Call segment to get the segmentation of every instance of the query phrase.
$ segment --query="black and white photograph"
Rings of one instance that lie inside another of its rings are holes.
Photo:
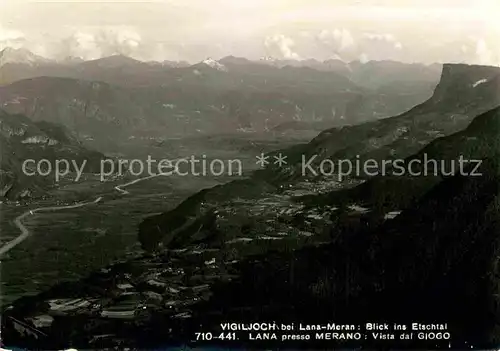
[[[0,350],[497,350],[500,346],[500,0],[0,0]]]

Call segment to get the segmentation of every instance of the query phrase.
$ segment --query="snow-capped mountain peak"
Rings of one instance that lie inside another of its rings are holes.
[[[50,60],[35,54],[30,51],[26,49],[20,48],[22,49],[16,49],[8,47],[0,51],[0,67],[8,63],[14,63],[27,64],[32,66],[37,64],[46,63],[50,62]]]
[[[276,59],[270,56],[263,56],[265,57],[261,57],[260,60],[263,61],[267,61],[272,62],[277,61]]]
[[[227,71],[227,68],[222,64],[215,60],[211,58],[208,58],[204,60],[203,59],[202,63],[208,66],[221,71]]]

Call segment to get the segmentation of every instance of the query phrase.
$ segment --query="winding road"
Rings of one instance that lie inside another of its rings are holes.
[[[97,204],[101,201],[103,197],[99,195],[95,200],[91,201],[77,203],[72,205],[60,206],[42,207],[27,211],[20,215],[14,220],[14,224],[18,227],[21,232],[19,236],[12,240],[7,243],[0,248],[0,258],[15,247],[20,244],[30,236],[30,231],[23,225],[22,220],[26,217],[30,215],[34,215],[35,213],[56,211],[68,209],[72,209],[82,207],[93,204]],[[151,175],[146,177],[140,178],[135,180],[113,188],[124,195],[130,194],[129,192],[123,189],[124,188],[142,181],[160,176],[163,174],[159,174],[157,175]]]
[[[130,193],[122,188],[124,188],[139,182],[145,180],[157,177],[161,175],[162,174],[157,174],[159,175],[152,175],[134,180],[132,181],[119,186],[116,186],[114,189],[125,195],[129,194]]]

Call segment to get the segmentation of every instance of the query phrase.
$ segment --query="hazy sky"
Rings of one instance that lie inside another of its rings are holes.
[[[240,56],[257,59],[263,56],[302,59],[312,58],[323,59],[339,57],[345,60],[389,59],[413,62],[461,62],[500,65],[500,0],[225,0],[87,1],[56,1],[0,0],[0,49],[7,46],[28,48],[34,52],[49,57],[79,56],[88,59],[119,53],[145,60],[179,60],[198,61],[208,57],[218,58],[229,55]]]

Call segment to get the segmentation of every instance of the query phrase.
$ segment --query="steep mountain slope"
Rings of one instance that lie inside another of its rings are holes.
[[[403,159],[411,155],[436,138],[454,133],[465,128],[473,118],[500,105],[500,69],[496,67],[455,64],[448,64],[443,67],[441,79],[430,99],[402,114],[394,117],[353,126],[326,130],[308,144],[304,146],[282,151],[288,156],[288,168],[279,170],[274,167],[270,167],[261,173],[267,179],[273,178],[273,174],[278,174],[278,180],[294,181],[313,176],[315,173],[307,172],[305,178],[301,169],[303,157],[307,160],[314,159],[311,163],[313,169],[317,169],[322,160],[327,159],[331,160],[358,159],[362,162],[371,159],[379,161],[390,159]],[[335,174],[330,178],[337,179],[339,175]]]
[[[486,348],[497,345],[500,338],[498,331],[498,244],[500,193],[500,166],[497,153],[494,158],[485,160],[481,168],[482,177],[453,176],[435,187],[414,206],[376,229],[345,233],[332,244],[301,250],[293,254],[266,255],[255,257],[241,265],[241,279],[217,288],[215,296],[197,315],[196,324],[214,325],[223,319],[250,321],[259,318],[272,320],[287,315],[290,321],[304,321],[312,323],[335,320],[364,325],[368,321],[378,321],[406,323],[448,323],[448,330],[452,336],[451,340],[426,342],[421,340],[403,341],[390,341],[391,346],[419,348],[437,346],[459,348],[467,347]],[[368,340],[365,346],[387,345],[387,341],[380,343]],[[258,311],[248,319],[241,311]]]
[[[356,188],[341,192],[331,193],[321,196],[313,196],[308,199],[311,203],[340,203],[344,201],[361,204],[367,207],[389,210],[397,210],[407,207],[433,186],[451,175],[462,173],[465,167],[474,167],[480,164],[479,160],[492,157],[500,151],[500,106],[475,118],[465,130],[446,137],[439,138],[432,142],[417,153],[405,159],[401,165],[403,170],[389,170],[387,174],[374,177]],[[418,176],[419,173],[426,176]]]
[[[498,90],[500,70],[492,67],[449,65],[444,70],[442,79],[431,99],[402,115],[379,121],[324,132],[310,143],[282,151],[288,158],[289,164],[281,168],[273,165],[264,170],[255,172],[251,178],[206,190],[188,199],[175,210],[146,219],[140,226],[139,238],[145,249],[153,249],[160,243],[174,247],[183,246],[190,242],[210,237],[214,227],[218,230],[218,237],[209,241],[214,245],[229,241],[265,233],[282,232],[304,241],[311,233],[325,235],[324,225],[330,221],[337,221],[337,215],[331,215],[331,209],[341,203],[345,205],[359,205],[372,197],[370,204],[377,207],[376,221],[385,216],[387,211],[400,210],[405,203],[404,199],[418,197],[435,183],[435,179],[424,177],[404,184],[404,178],[396,177],[391,181],[383,176],[379,181],[388,186],[370,187],[369,182],[351,190],[337,192],[343,188],[349,188],[360,182],[359,177],[365,178],[365,174],[351,175],[341,182],[335,174],[326,176],[302,174],[302,154],[306,159],[318,155],[313,167],[323,159],[356,159],[356,155],[360,155],[359,160],[375,159],[379,161],[409,157],[440,136],[451,134],[465,128],[473,118],[500,105]],[[312,194],[304,204],[313,204],[306,212],[301,208],[305,205],[294,201],[296,195]],[[473,87],[476,81],[489,77],[486,83]],[[491,134],[485,134],[483,138],[495,138],[495,128]],[[489,153],[478,153],[475,157],[488,157]],[[478,139],[477,143],[488,144],[488,140]],[[456,147],[457,152],[466,145]],[[452,156],[436,154],[435,157]],[[496,109],[489,114],[497,115]],[[259,220],[252,219],[256,214]]]
[[[105,157],[101,153],[89,150],[83,147],[79,141],[61,126],[47,122],[34,122],[22,115],[11,115],[0,109],[0,141],[1,151],[0,168],[1,180],[0,197],[12,199],[35,196],[43,194],[44,190],[51,186],[54,180],[54,173],[47,177],[26,174],[23,170],[23,162],[28,159],[35,160],[27,165],[27,173],[33,173],[37,162],[43,159],[48,160],[53,166],[55,161],[65,159],[69,162],[75,161],[80,166],[84,160],[88,160],[84,168],[84,172],[100,172],[100,160]]]

